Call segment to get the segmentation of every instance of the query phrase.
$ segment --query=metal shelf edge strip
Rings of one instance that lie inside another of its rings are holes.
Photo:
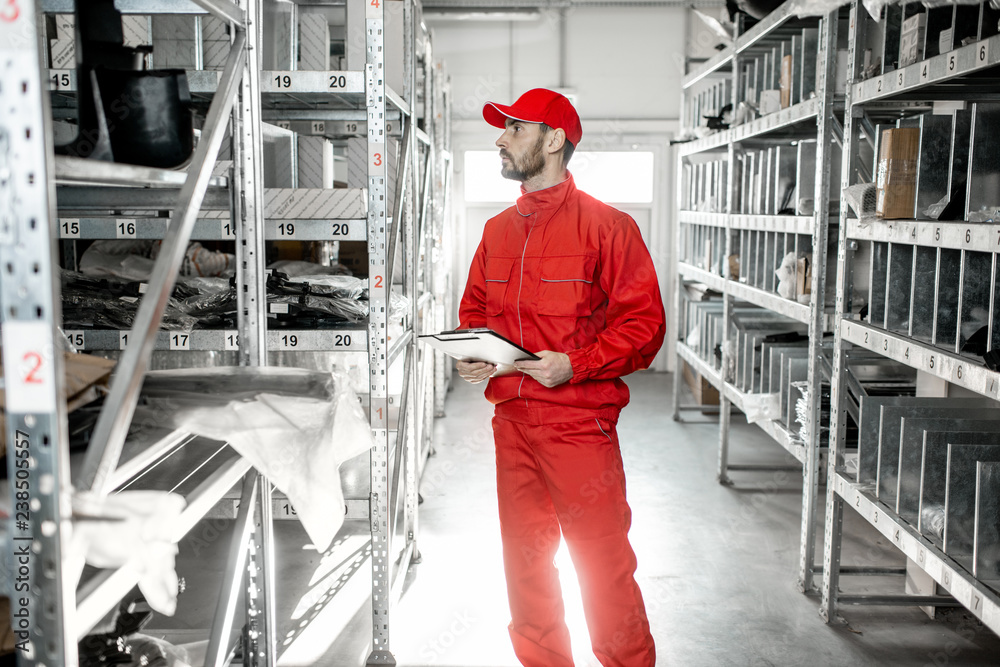
[[[959,221],[883,220],[863,223],[857,218],[848,219],[847,238],[863,241],[885,242],[915,246],[934,247],[992,253],[1000,251],[1000,224],[988,224]]]
[[[820,99],[814,98],[744,124],[686,144],[682,144],[680,148],[680,155],[687,156],[709,150],[721,148],[731,143],[748,140],[775,130],[783,129],[817,115]]]
[[[862,492],[857,484],[847,479],[840,473],[835,473],[834,481],[836,493],[844,499],[845,503],[857,512],[911,560],[953,595],[958,601],[995,632],[1000,634],[1000,597],[985,585],[975,579],[943,552],[931,544],[911,527],[894,514],[878,504]]]
[[[972,359],[962,357],[903,336],[885,331],[855,320],[841,318],[840,331],[843,340],[882,355],[903,364],[930,374],[995,400],[1000,400],[1000,372],[992,371]]]

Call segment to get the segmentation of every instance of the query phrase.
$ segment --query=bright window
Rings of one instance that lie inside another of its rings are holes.
[[[569,166],[578,188],[600,200],[609,203],[652,203],[654,156],[652,152],[637,151],[617,152],[579,152],[574,155]],[[519,183],[503,178],[500,174],[499,150],[487,151],[466,151],[465,156],[465,201],[470,202],[513,202],[520,194]]]

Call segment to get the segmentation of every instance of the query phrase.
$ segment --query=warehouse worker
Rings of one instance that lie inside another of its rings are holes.
[[[504,130],[498,141],[503,177],[522,182],[516,204],[488,221],[472,265],[459,313],[462,328],[488,327],[536,353],[540,360],[518,362],[513,373],[498,373],[493,364],[460,361],[456,366],[462,378],[474,383],[490,379],[484,395],[495,405],[494,428],[503,555],[512,620],[509,629],[516,655],[525,667],[573,667],[571,647],[554,557],[563,534],[578,574],[593,650],[604,667],[653,667],[656,655],[640,590],[634,579],[636,559],[627,536],[631,520],[616,429],[617,420],[630,395],[620,376],[648,367],[664,338],[664,312],[652,260],[633,219],[579,191],[566,167],[583,134],[579,118],[568,98],[545,89],[527,91],[511,106],[489,103],[482,110],[487,123]]]

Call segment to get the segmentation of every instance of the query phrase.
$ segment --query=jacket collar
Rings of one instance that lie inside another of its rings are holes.
[[[557,184],[541,190],[530,192],[525,191],[522,184],[521,188],[522,196],[518,198],[515,205],[519,214],[526,217],[532,214],[556,208],[562,204],[570,194],[576,190],[575,183],[571,173],[567,172],[567,179]]]

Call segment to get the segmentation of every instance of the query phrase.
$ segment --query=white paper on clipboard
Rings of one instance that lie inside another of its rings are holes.
[[[515,361],[536,360],[540,358],[499,334],[489,329],[482,328],[451,331],[419,336],[421,340],[457,359],[465,361],[482,361],[498,365],[513,365]]]

